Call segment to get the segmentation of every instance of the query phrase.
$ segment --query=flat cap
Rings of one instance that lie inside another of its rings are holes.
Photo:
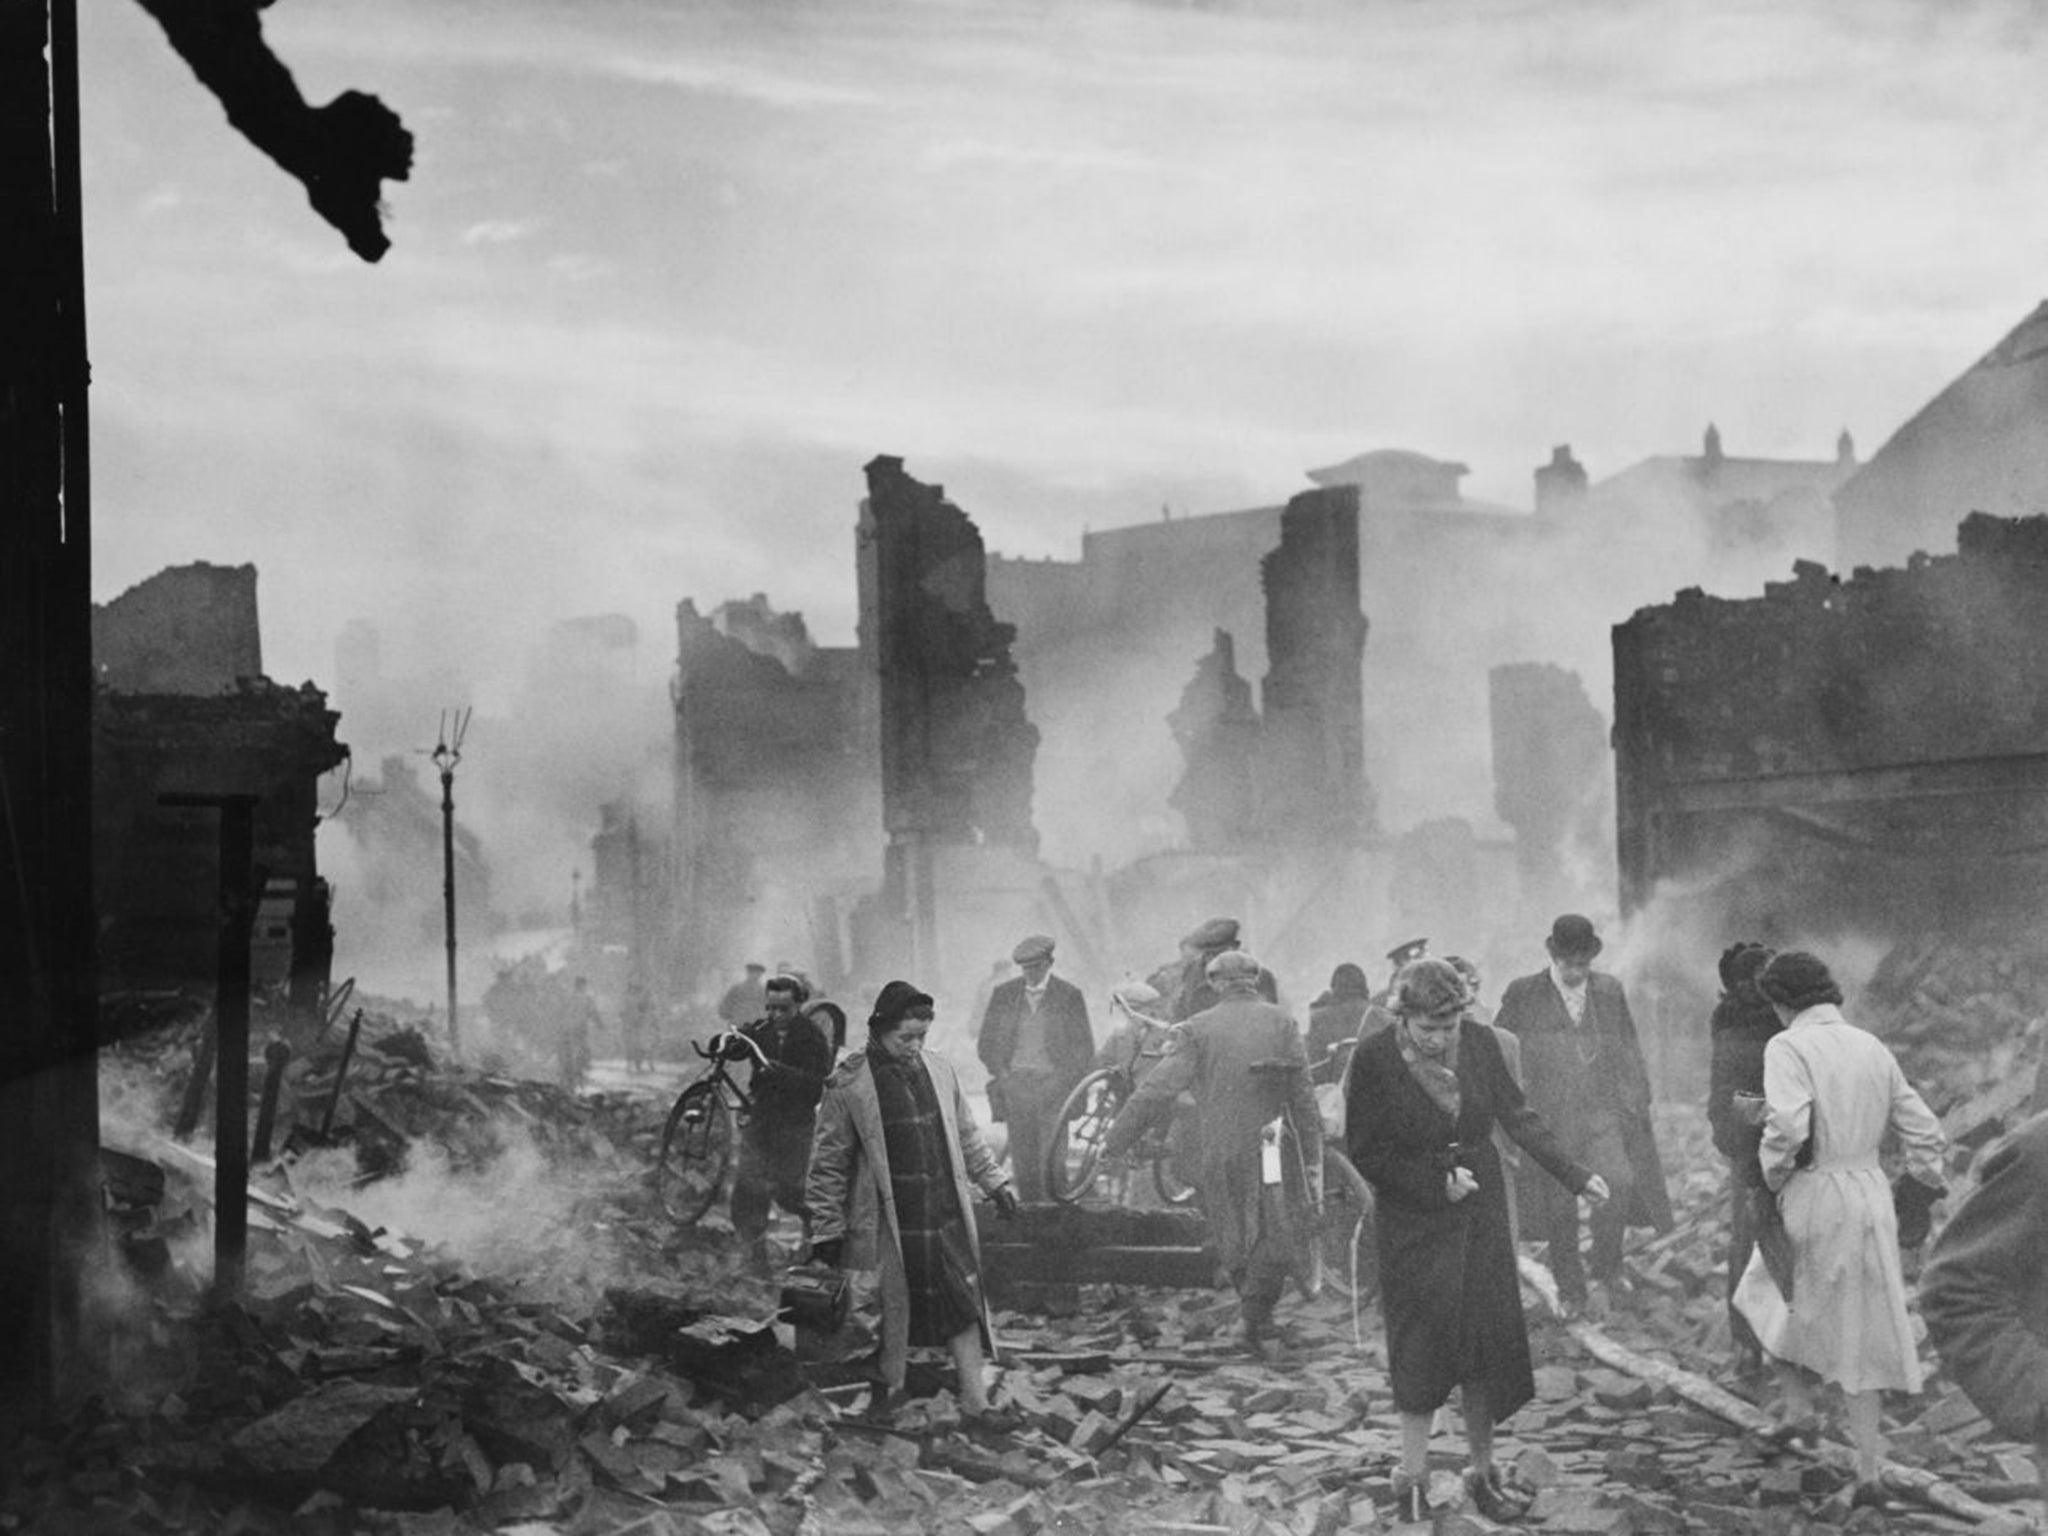
[[[1262,969],[1258,960],[1248,952],[1240,949],[1225,950],[1208,961],[1204,969],[1205,978],[1213,982],[1241,980],[1256,980]]]
[[[1036,934],[1020,940],[1013,949],[1011,959],[1021,965],[1040,958],[1051,958],[1055,949],[1055,940],[1048,935]]]
[[[1225,917],[1215,917],[1201,924],[1182,941],[1188,947],[1199,949],[1209,949],[1225,947],[1236,944],[1239,938],[1240,924],[1237,919]]]

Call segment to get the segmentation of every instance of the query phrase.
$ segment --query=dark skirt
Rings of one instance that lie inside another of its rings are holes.
[[[1386,1327],[1390,1381],[1397,1408],[1408,1413],[1431,1413],[1448,1399],[1453,1388],[1470,1381],[1483,1389],[1493,1419],[1502,1421],[1534,1396],[1533,1374],[1499,1164],[1490,1145],[1475,1157],[1481,1187],[1463,1202],[1443,1211],[1417,1212],[1382,1199],[1376,1211],[1381,1300]]]

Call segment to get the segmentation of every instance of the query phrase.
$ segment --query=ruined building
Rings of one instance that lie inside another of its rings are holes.
[[[1233,635],[1219,628],[1210,651],[1203,655],[1167,721],[1186,765],[1170,801],[1186,822],[1186,848],[1204,852],[1240,851],[1256,844],[1257,781],[1261,726],[1250,685],[1237,670]]]
[[[1359,493],[1356,487],[1341,485],[1292,497],[1281,519],[1280,542],[1259,565],[1265,604],[1268,667],[1262,686],[1261,820],[1269,835],[1284,845],[1332,849],[1355,847],[1374,824],[1366,779],[1362,665],[1369,622],[1360,609]]]
[[[292,689],[262,677],[254,569],[199,565],[168,570],[95,611],[95,666],[102,679],[94,709],[94,877],[101,917],[100,950],[105,1028],[116,1034],[132,1020],[121,1000],[140,992],[211,991],[219,929],[219,813],[162,805],[164,794],[254,794],[255,864],[265,878],[252,945],[252,969],[259,995],[311,1007],[328,984],[332,953],[329,891],[314,858],[322,777],[348,757],[323,693],[309,683]]]
[[[2043,302],[1979,361],[1901,426],[1858,473],[1835,492],[1840,567],[1903,563],[1913,552],[1943,550],[1956,523],[1973,510],[2000,516],[2026,516],[2048,512],[2048,302]]]
[[[2033,927],[2048,887],[2048,518],[2001,519],[1977,513],[1961,523],[1955,553],[1841,579],[1810,563],[1757,599],[1730,602],[1688,590],[1668,605],[1644,610],[1614,630],[1618,825],[1623,903],[1652,929],[1684,936],[1704,964],[1717,946],[1745,936],[1782,944],[1886,946],[1907,935],[1998,936]]]
[[[880,455],[866,466],[868,485],[859,527],[860,638],[875,678],[883,827],[889,837],[882,909],[904,925],[913,959],[938,955],[937,884],[947,878],[942,863],[964,876],[964,862],[941,851],[989,846],[1034,861],[1039,837],[1032,821],[1032,784],[1040,733],[1026,716],[1024,690],[1011,655],[1014,627],[996,620],[986,598],[984,543],[971,518],[945,498],[941,487],[922,484],[904,473],[901,459]]]
[[[1587,892],[1572,885],[1569,854],[1579,854],[1579,864],[1611,865],[1612,846],[1606,831],[1611,819],[1610,756],[1607,725],[1575,673],[1544,663],[1519,663],[1493,668],[1489,680],[1496,814],[1514,831],[1517,874],[1525,921],[1532,923],[1540,913],[1590,905]]]
[[[1608,688],[1608,626],[1687,583],[1718,591],[1750,590],[1796,558],[1831,559],[1835,524],[1827,494],[1856,470],[1853,446],[1843,440],[1831,457],[1771,458],[1732,454],[1710,427],[1697,452],[1653,455],[1598,479],[1562,444],[1534,474],[1534,513],[1464,495],[1465,465],[1403,449],[1380,449],[1307,472],[1315,484],[1357,494],[1359,600],[1372,619],[1371,659],[1363,666],[1364,772],[1375,794],[1371,819],[1392,832],[1443,815],[1489,821],[1494,800],[1488,674],[1497,665],[1544,662],[1575,670],[1597,698]],[[1145,777],[1152,804],[1163,803],[1181,769],[1172,738],[1133,719],[1157,718],[1156,697],[1185,684],[1187,658],[1203,653],[1217,628],[1234,635],[1237,666],[1250,678],[1265,671],[1265,611],[1255,570],[1280,537],[1282,506],[1157,519],[1085,534],[1079,561],[991,558],[988,591],[996,615],[1018,627],[1016,653],[1037,720],[1050,739],[1117,742],[1116,761],[1043,763],[1041,828],[1062,857],[1081,840],[1069,817],[1091,786]],[[1171,847],[1181,830],[1132,800],[1113,817],[1078,829],[1114,861]]]
[[[1253,707],[1250,687],[1237,669],[1235,637],[1220,628],[1167,721],[1186,765],[1170,801],[1186,820],[1185,848],[1205,852],[1279,847],[1354,848],[1371,828],[1370,798],[1365,778],[1361,667],[1368,625],[1357,604],[1357,492],[1347,487],[1297,495],[1282,515],[1279,542],[1260,562],[1267,669],[1261,691],[1262,711]]]
[[[880,856],[881,816],[872,719],[867,715],[859,651],[816,646],[800,614],[776,612],[763,594],[702,613],[687,599],[677,609],[678,661],[672,691],[675,737],[673,880],[677,953],[667,962],[686,991],[758,952],[806,956],[820,980],[834,975],[842,945],[841,909],[870,884]],[[598,869],[600,886],[620,873]]]

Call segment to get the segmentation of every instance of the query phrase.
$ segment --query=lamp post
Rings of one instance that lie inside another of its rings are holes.
[[[458,1009],[456,899],[454,848],[454,771],[461,758],[462,743],[473,710],[454,711],[452,734],[449,713],[443,713],[439,738],[431,756],[439,772],[442,789],[444,876],[444,910],[449,1041],[452,1056],[460,1060],[461,1048]]]

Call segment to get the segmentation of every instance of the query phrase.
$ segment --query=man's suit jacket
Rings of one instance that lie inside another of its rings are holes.
[[[1627,1163],[1633,1171],[1632,1189],[1616,1194],[1626,1224],[1668,1230],[1674,1223],[1652,1126],[1650,1084],[1623,984],[1613,975],[1595,972],[1588,977],[1586,1019],[1575,1027],[1548,969],[1510,982],[1503,994],[1493,1026],[1511,1031],[1521,1042],[1523,1083],[1528,1101],[1573,1155],[1584,1159],[1588,1150],[1582,1129],[1601,1122],[1613,1111]],[[1523,1215],[1534,1224],[1546,1220],[1538,1208],[1571,1198],[1547,1180],[1525,1182]]]
[[[1064,1090],[1077,1083],[1093,1066],[1094,1044],[1085,998],[1079,989],[1056,974],[1048,977],[1039,1015],[1046,1033],[1046,1050]],[[977,1040],[978,1055],[992,1077],[998,1079],[1011,1069],[1020,1026],[1027,1009],[1025,981],[1018,976],[994,988]]]

